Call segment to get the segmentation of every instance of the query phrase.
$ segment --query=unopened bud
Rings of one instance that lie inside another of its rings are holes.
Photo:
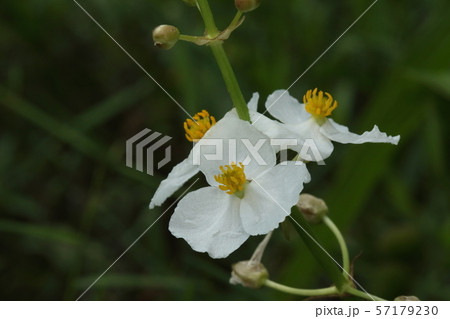
[[[182,1],[191,6],[196,6],[196,0],[182,0]]]
[[[258,262],[254,262],[250,261],[242,261],[237,263],[232,266],[232,274],[230,280],[230,284],[240,284],[246,287],[251,288],[259,288],[264,285],[269,276],[268,272],[264,265]]]
[[[321,223],[322,219],[328,212],[328,208],[325,202],[321,199],[309,194],[301,194],[298,201],[297,205],[301,213],[302,213],[306,220],[312,223]]]
[[[262,257],[266,247],[271,237],[272,233],[273,232],[269,232],[257,247],[250,260],[242,261],[232,265],[232,271],[230,281],[231,284],[240,284],[246,287],[253,288],[260,288],[265,282],[269,276],[268,272],[264,265],[261,262]]]
[[[154,44],[160,48],[165,49],[169,49],[173,47],[178,40],[180,35],[180,34],[179,30],[175,27],[170,25],[160,25],[154,29],[152,33]]]
[[[420,299],[419,299],[415,296],[399,296],[395,298],[394,301],[420,301]]]
[[[261,0],[235,0],[235,5],[238,10],[242,12],[249,12],[254,10],[260,6]]]

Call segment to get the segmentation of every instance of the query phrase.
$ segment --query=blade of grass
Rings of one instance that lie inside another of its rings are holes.
[[[195,284],[192,281],[175,276],[176,277],[168,276],[149,276],[141,275],[119,274],[111,274],[103,277],[96,285],[96,289],[107,288],[127,288],[166,289],[183,291],[187,286]],[[87,276],[79,278],[76,283],[78,289],[83,289],[97,278],[97,274],[93,276]]]
[[[82,235],[67,228],[55,225],[40,225],[18,222],[10,220],[4,219],[0,219],[0,232],[6,232],[25,236],[32,237],[39,239],[62,243],[72,245],[81,245],[83,236]]]
[[[12,111],[23,117],[42,129],[89,157],[108,164],[117,172],[127,177],[138,181],[146,185],[153,187],[157,187],[157,180],[139,172],[128,168],[122,163],[117,162],[113,157],[107,155],[108,153],[105,147],[95,142],[82,133],[70,126],[59,121],[35,106],[16,95],[4,87],[0,85],[0,102]]]
[[[149,96],[153,89],[149,84],[148,79],[142,79],[98,104],[91,107],[88,110],[76,117],[73,123],[76,128],[82,131],[87,131],[106,122],[113,117],[140,101]]]
[[[420,84],[424,85],[428,87],[438,94],[447,99],[450,99],[450,71],[443,71],[415,70],[411,70],[406,73],[411,79],[416,81]]]
[[[1,184],[0,187],[0,207],[3,207],[6,211],[10,211],[23,217],[29,218],[35,220],[41,219],[44,214],[44,208],[32,199],[24,195],[9,190]]]
[[[330,190],[345,190],[346,197],[341,192],[333,191],[327,200],[330,210],[346,213],[336,215],[336,222],[341,225],[348,225],[350,221],[354,220],[372,193],[376,185],[388,170],[399,147],[406,145],[409,139],[413,137],[417,130],[421,127],[427,107],[426,100],[422,90],[413,82],[405,80],[405,69],[410,69],[412,64],[420,68],[438,68],[449,67],[450,46],[443,44],[450,43],[450,33],[443,37],[440,30],[450,27],[449,20],[430,19],[428,26],[423,28],[409,48],[409,55],[405,57],[404,61],[393,70],[380,87],[375,90],[374,97],[369,103],[368,109],[370,110],[359,122],[361,127],[367,128],[374,124],[379,123],[382,130],[402,136],[398,147],[386,145],[359,145],[353,148],[341,159],[338,167],[339,173],[336,179],[330,186]],[[423,50],[424,47],[432,47],[433,51]],[[434,12],[439,16],[440,12]]]

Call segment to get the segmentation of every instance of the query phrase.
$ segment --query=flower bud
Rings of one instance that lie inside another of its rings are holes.
[[[269,232],[257,247],[250,260],[242,261],[232,265],[232,271],[230,281],[230,283],[235,285],[240,284],[246,287],[251,288],[260,288],[265,282],[269,276],[268,272],[264,265],[261,262],[262,257],[273,232]]]
[[[240,284],[246,287],[251,288],[260,288],[265,282],[269,276],[268,272],[264,265],[258,262],[254,262],[250,261],[242,261],[237,263],[232,266],[232,274],[230,280],[230,284]]]
[[[173,47],[178,40],[180,35],[179,31],[176,27],[168,25],[160,25],[154,29],[152,33],[154,44],[160,48],[165,49],[169,49]]]
[[[395,298],[394,301],[421,301],[415,296],[399,296]]]
[[[182,1],[191,6],[196,6],[196,0],[182,0]]]
[[[328,208],[325,202],[321,199],[309,194],[301,194],[298,201],[297,206],[307,221],[313,223],[321,223],[322,219],[328,212]]]
[[[249,12],[255,10],[260,5],[261,1],[262,0],[235,0],[235,5],[238,10],[242,12]]]

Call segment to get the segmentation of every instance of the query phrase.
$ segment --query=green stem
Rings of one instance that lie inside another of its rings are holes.
[[[371,294],[368,294],[362,291],[360,291],[355,288],[351,287],[347,287],[345,291],[346,292],[350,294],[361,298],[364,299],[372,301],[374,300],[377,301],[387,301],[384,299]]]
[[[193,36],[181,34],[179,37],[179,40],[183,40],[184,41],[196,43],[198,41],[204,39],[204,37],[197,36]]]
[[[219,67],[231,98],[240,119],[247,121],[250,121],[249,111],[246,103],[230,63],[221,43],[219,42],[210,45],[217,63]],[[219,34],[219,32],[215,24],[213,16],[207,0],[197,0],[197,5],[204,21],[207,36],[213,39]]]
[[[345,293],[368,300],[373,301],[386,301],[386,300],[374,295],[370,294],[360,291],[353,287],[347,286],[343,292],[339,292],[339,290],[334,286],[325,288],[317,289],[304,289],[296,288],[284,285],[274,282],[270,280],[266,280],[264,285],[268,287],[285,293],[296,295],[313,297],[314,296],[323,296],[339,294]]]
[[[208,0],[197,0],[197,5],[205,24],[206,34],[211,38],[215,38],[219,33],[219,32],[215,24],[214,18],[208,2]]]
[[[328,254],[320,245],[317,238],[308,222],[305,219],[302,214],[299,210],[297,206],[293,206],[291,210],[291,216],[293,220],[293,225],[308,248],[314,257],[327,273],[330,277],[339,291],[345,290],[345,287],[349,285],[348,279],[343,276],[340,270],[332,258]]]
[[[338,228],[334,223],[328,216],[323,216],[323,220],[326,226],[332,231],[336,238],[339,244],[341,250],[343,263],[343,273],[344,277],[348,279],[349,278],[350,266],[349,254],[347,246],[342,234]]]
[[[228,27],[229,28],[234,28],[238,23],[243,14],[243,12],[239,11],[238,11],[232,21]]]
[[[338,294],[339,292],[335,286],[331,287],[319,289],[303,289],[295,288],[287,286],[274,282],[270,280],[265,280],[267,281],[263,284],[266,286],[279,291],[291,294],[305,296],[322,296],[327,295]]]
[[[250,118],[248,108],[237,81],[234,73],[230,63],[221,43],[210,44],[210,48],[211,48],[217,63],[220,69],[228,91],[230,95],[239,117],[243,120],[250,121]]]

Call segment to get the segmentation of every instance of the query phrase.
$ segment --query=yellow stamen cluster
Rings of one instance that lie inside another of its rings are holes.
[[[329,93],[321,91],[317,94],[317,88],[313,90],[308,90],[306,94],[303,97],[303,103],[304,101],[306,111],[316,117],[325,117],[331,115],[332,112],[338,105],[337,101],[333,100],[332,96]]]
[[[246,176],[244,172],[244,166],[240,161],[239,166],[232,162],[231,165],[221,166],[220,167],[221,172],[222,170],[222,175],[215,175],[214,177],[217,182],[223,185],[219,185],[220,189],[230,195],[243,190],[246,183]]]
[[[214,117],[209,115],[209,113],[205,110],[203,110],[192,117],[195,121],[191,119],[187,119],[184,123],[184,128],[186,133],[185,135],[188,141],[192,142],[201,139],[204,135],[212,126],[216,124],[216,121]]]

